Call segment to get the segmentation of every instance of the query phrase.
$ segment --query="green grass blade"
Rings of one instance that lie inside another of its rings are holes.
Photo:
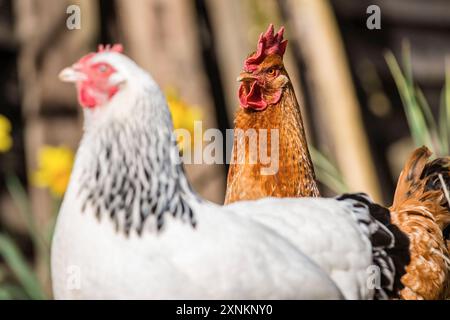
[[[14,300],[14,297],[11,291],[6,288],[0,287],[0,300]]]
[[[53,237],[54,231],[56,224],[57,217],[62,204],[62,199],[60,198],[53,197],[53,212],[50,220],[46,229],[44,233],[45,233],[47,243],[51,243],[51,241]]]
[[[433,149],[431,137],[426,122],[425,117],[416,99],[415,94],[414,85],[408,79],[411,75],[404,76],[402,71],[395,57],[392,52],[389,51],[385,53],[385,59],[396,84],[403,106],[412,137],[416,146],[426,145]],[[405,65],[409,65],[408,61]],[[410,74],[410,70],[406,72]]]
[[[314,163],[316,175],[318,180],[334,192],[338,194],[348,192],[349,189],[345,183],[341,173],[339,171],[332,163],[328,158],[315,148],[311,146],[309,149],[313,163]]]
[[[447,109],[446,102],[446,87],[444,84],[444,87],[441,92],[440,99],[439,122],[439,133],[440,151],[438,155],[439,156],[443,156],[448,155],[449,149],[449,139],[448,130],[447,117],[446,113],[447,113],[446,107]]]
[[[411,53],[411,49],[410,42],[406,40],[402,40],[402,63],[404,72],[404,76],[406,81],[409,86],[413,83],[413,78]]]
[[[427,130],[429,136],[431,149],[437,154],[442,153],[442,148],[440,136],[440,126],[438,126],[435,119],[430,106],[425,96],[420,88],[416,87],[415,93],[416,91],[417,100],[426,120]]]
[[[422,90],[418,87],[416,87],[416,90],[417,100],[428,124],[429,130],[433,133],[437,133],[438,131],[438,126],[433,115],[432,110]]]
[[[46,298],[45,294],[40,285],[33,271],[29,266],[27,262],[21,253],[19,249],[12,239],[6,234],[0,234],[0,254],[3,258],[18,280],[29,297],[33,299],[37,299],[41,300]]]
[[[336,194],[341,194],[349,192],[349,190],[347,186],[342,182],[335,177],[331,175],[325,171],[320,170],[318,166],[316,173],[317,180],[322,183],[332,191]]]
[[[338,170],[326,156],[314,147],[310,145],[309,150],[312,158],[314,162],[315,162],[323,169],[328,172],[334,174],[332,175],[338,176],[340,175]]]
[[[17,286],[10,284],[3,284],[1,285],[0,286],[0,300],[25,300],[29,299],[27,295],[23,290],[23,289],[18,286]]]
[[[40,252],[48,255],[49,249],[49,244],[38,230],[34,218],[29,201],[28,195],[25,189],[19,179],[14,175],[8,175],[5,180],[7,188],[16,205],[18,206],[19,210],[27,225],[28,230],[34,245],[36,249]]]
[[[406,97],[407,105],[405,107],[411,115],[412,126],[415,131],[415,135],[419,137],[417,146],[427,145],[433,150],[435,150],[432,137],[432,131],[427,125],[426,119],[428,111],[428,118],[432,119],[431,121],[435,123],[433,116],[424,96],[423,99],[427,106],[421,105],[419,104],[417,96],[421,94],[416,89],[414,83],[413,74],[410,42],[406,40],[402,40],[402,63],[405,76],[404,77],[406,84]],[[426,109],[428,105],[428,110]]]
[[[445,100],[441,107],[439,118],[440,118],[440,128],[441,136],[443,151],[443,155],[448,155],[450,151],[450,55],[446,60],[445,80],[444,99]]]

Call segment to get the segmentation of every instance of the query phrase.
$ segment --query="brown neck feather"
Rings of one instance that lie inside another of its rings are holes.
[[[230,203],[242,200],[252,200],[270,196],[277,197],[296,197],[319,196],[315,175],[307,144],[301,112],[292,86],[290,81],[284,90],[283,95],[279,103],[270,106],[263,111],[245,110],[241,108],[237,111],[235,122],[235,128],[244,130],[255,129],[258,139],[263,135],[259,130],[268,129],[267,148],[266,155],[271,156],[271,129],[278,129],[279,134],[278,153],[278,170],[275,174],[261,175],[261,168],[267,168],[271,164],[262,164],[258,161],[253,164],[249,162],[249,139],[235,134],[233,146],[233,160],[237,161],[237,147],[245,145],[245,160],[238,163],[232,163],[229,170],[225,203]],[[258,146],[258,155],[260,154]]]

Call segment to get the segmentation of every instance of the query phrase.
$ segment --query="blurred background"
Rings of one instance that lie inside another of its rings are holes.
[[[193,121],[202,120],[204,129],[217,128],[223,132],[233,126],[234,113],[238,106],[236,78],[247,55],[256,49],[257,38],[271,22],[278,29],[283,24],[286,28],[285,36],[289,41],[285,62],[300,101],[315,165],[323,194],[330,195],[347,191],[364,191],[388,206],[393,198],[396,180],[406,158],[415,146],[426,144],[437,154],[448,155],[450,131],[450,60],[445,57],[450,54],[450,2],[446,0],[359,0],[77,0],[0,0],[0,299],[51,299],[48,257],[53,224],[70,175],[73,159],[82,131],[82,118],[74,87],[58,82],[57,73],[103,43],[123,43],[126,54],[151,73],[166,93],[176,127],[193,130]],[[208,200],[223,203],[227,165],[187,165],[187,171],[194,188]],[[72,4],[80,9],[80,29],[68,30],[66,22],[74,11],[66,12]],[[380,29],[367,27],[379,11]]]

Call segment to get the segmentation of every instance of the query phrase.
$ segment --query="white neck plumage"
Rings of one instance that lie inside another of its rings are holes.
[[[169,215],[185,220],[195,226],[194,214],[190,204],[197,199],[191,189],[185,176],[172,130],[172,121],[164,98],[158,87],[146,87],[141,85],[139,92],[127,90],[134,86],[129,86],[115,96],[110,103],[95,110],[87,110],[85,132],[77,154],[73,180],[77,180],[79,190],[75,190],[84,211],[94,212],[98,219],[112,219],[117,231],[127,234],[134,231],[140,234],[147,229],[161,230],[164,225],[164,218]]]

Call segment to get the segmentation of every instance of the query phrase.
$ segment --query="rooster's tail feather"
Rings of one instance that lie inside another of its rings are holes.
[[[361,230],[372,244],[372,253],[373,265],[379,268],[380,282],[380,286],[376,288],[375,292],[374,299],[378,299],[397,298],[399,293],[404,287],[400,280],[406,271],[406,266],[410,263],[409,241],[408,236],[401,231],[396,225],[392,224],[390,212],[387,208],[381,206],[373,202],[367,194],[359,193],[354,194],[343,194],[336,199],[342,201],[347,201],[352,204],[354,217],[359,225]]]
[[[394,197],[393,205],[390,209],[393,220],[410,238],[411,246],[411,264],[407,268],[407,273],[402,280],[406,287],[401,293],[401,297],[405,299],[438,299],[446,296],[445,292],[448,288],[448,279],[450,243],[448,239],[448,234],[450,222],[450,201],[449,197],[450,177],[450,157],[439,158],[432,161],[428,160],[432,154],[428,148],[422,147],[415,150],[406,163],[400,175]]]
[[[439,158],[432,161],[428,161],[431,155],[430,150],[424,146],[415,150],[409,159],[400,175],[394,197],[393,207],[396,211],[409,210],[415,206],[415,211],[418,211],[434,220],[443,232],[450,224],[450,201],[449,197],[450,177],[450,157]]]

